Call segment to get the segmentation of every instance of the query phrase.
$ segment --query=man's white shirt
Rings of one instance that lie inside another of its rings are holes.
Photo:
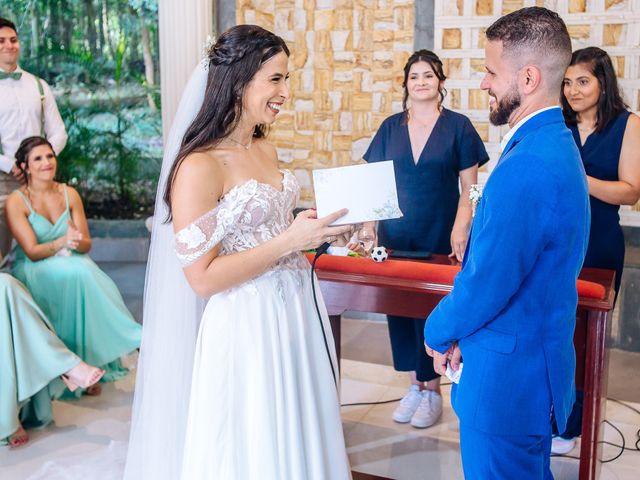
[[[15,71],[23,73],[19,80],[7,79],[0,80],[0,141],[2,145],[3,153],[0,157],[0,170],[9,173],[15,162],[14,154],[23,139],[41,134],[41,99],[36,77],[18,67]],[[52,145],[56,154],[60,153],[66,144],[67,136],[64,124],[57,107],[54,97],[48,84],[42,81],[45,98],[44,123],[47,139]]]
[[[502,139],[500,145],[500,152],[504,151],[505,148],[510,140],[519,128],[523,125],[529,120],[535,116],[545,111],[556,108],[562,108],[559,106],[549,106],[533,112],[523,118],[506,133]]]

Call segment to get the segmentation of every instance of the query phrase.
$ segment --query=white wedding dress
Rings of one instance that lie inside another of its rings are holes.
[[[258,277],[210,297],[201,320],[196,347],[182,469],[182,480],[341,480],[351,478],[342,429],[338,396],[313,300],[309,262],[300,252],[282,259]],[[250,249],[282,233],[293,220],[292,213],[299,191],[295,176],[284,170],[281,191],[270,185],[251,180],[235,187],[224,196],[218,206],[175,235],[175,247],[178,257],[183,264],[191,263],[221,242],[220,256]],[[326,309],[317,289],[319,305],[336,372],[335,356]]]

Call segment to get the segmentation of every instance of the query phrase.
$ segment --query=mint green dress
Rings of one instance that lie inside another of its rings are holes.
[[[80,358],[67,349],[56,335],[50,323],[22,284],[8,274],[0,273],[0,444],[4,444],[9,436],[17,431],[19,418],[25,428],[46,426],[52,419],[51,399],[60,395],[65,389],[64,384],[58,377],[80,363]]]
[[[119,357],[133,351],[139,347],[141,338],[141,325],[136,322],[128,310],[115,284],[93,261],[88,255],[66,250],[67,256],[59,255],[36,261],[30,260],[22,249],[18,246],[12,272],[29,290],[52,324],[57,334],[67,347],[86,362],[104,368],[106,373],[101,381],[112,381],[125,375],[128,371],[120,364]],[[28,219],[39,243],[48,243],[66,234],[70,215],[67,189],[64,185],[66,207],[64,212],[53,224],[35,211],[26,197],[20,192],[30,211]]]

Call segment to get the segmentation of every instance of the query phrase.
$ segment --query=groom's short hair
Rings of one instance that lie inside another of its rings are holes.
[[[15,24],[9,20],[5,18],[0,17],[0,28],[5,28],[7,27],[13,29],[16,33],[17,36],[17,30]]]
[[[530,7],[517,10],[496,20],[486,31],[486,38],[490,41],[502,41],[503,57],[507,58],[516,71],[526,65],[531,64],[538,66],[543,71],[543,81],[549,90],[557,90],[559,95],[565,72],[570,63],[572,52],[571,40],[566,25],[557,13],[542,7]]]

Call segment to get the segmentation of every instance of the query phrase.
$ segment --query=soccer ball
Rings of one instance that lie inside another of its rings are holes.
[[[376,262],[381,262],[385,261],[388,257],[388,254],[386,248],[382,246],[378,246],[373,248],[371,254],[371,258]]]

